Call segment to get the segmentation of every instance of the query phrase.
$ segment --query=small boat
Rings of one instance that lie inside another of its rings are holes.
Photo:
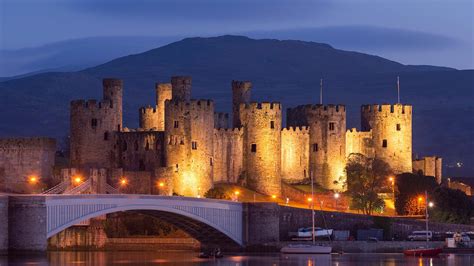
[[[315,227],[314,231],[315,233],[315,237],[318,238],[325,237],[329,237],[332,235],[333,231],[333,229],[324,229],[319,227]],[[305,228],[299,228],[297,233],[297,237],[312,237],[312,227],[309,227]]]
[[[211,251],[205,252],[204,251],[199,253],[198,258],[222,258],[223,256],[222,252],[221,252],[220,248],[217,248]]]
[[[427,248],[421,247],[419,248],[403,250],[405,251],[403,253],[407,256],[421,256],[430,257],[439,255],[442,251],[442,248]]]
[[[304,244],[290,244],[290,245],[283,247],[281,250],[282,253],[293,254],[330,254],[332,250],[331,246],[312,245]]]

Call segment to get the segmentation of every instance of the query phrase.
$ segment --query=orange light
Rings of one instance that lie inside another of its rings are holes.
[[[128,181],[126,178],[122,178],[120,181],[120,185],[123,186],[127,185]]]
[[[308,202],[311,202],[313,200],[311,199],[313,198],[309,197],[307,199]]]
[[[276,199],[276,195],[272,195],[272,197],[271,195],[272,199]]]
[[[393,177],[389,177],[389,181],[393,182],[394,180],[394,178]]]
[[[164,187],[164,183],[163,182],[159,182],[158,186],[159,184],[159,187]]]
[[[233,193],[237,196],[240,194],[240,191],[237,190]]]
[[[74,180],[75,183],[81,183],[82,182],[82,178],[78,176],[79,177],[75,177]]]
[[[421,202],[423,199],[423,197],[418,197],[418,201]]]
[[[28,182],[31,184],[36,184],[38,181],[38,177],[34,176],[30,176],[28,179]]]

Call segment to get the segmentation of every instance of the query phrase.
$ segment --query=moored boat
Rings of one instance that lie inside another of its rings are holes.
[[[407,256],[424,256],[428,257],[431,256],[435,256],[439,255],[442,251],[442,248],[425,248],[421,247],[421,248],[410,249],[404,250],[403,254],[404,253]]]
[[[290,244],[290,245],[283,247],[281,250],[282,253],[293,254],[330,254],[332,250],[331,246],[312,245],[302,244]]]

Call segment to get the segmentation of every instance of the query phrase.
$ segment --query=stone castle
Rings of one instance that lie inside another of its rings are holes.
[[[70,166],[77,169],[104,168],[109,170],[108,178],[117,181],[122,175],[138,185],[137,190],[146,184],[161,184],[167,188],[159,190],[160,194],[176,194],[190,196],[201,196],[216,183],[239,183],[266,195],[281,195],[281,182],[298,183],[308,180],[312,174],[316,182],[326,189],[342,190],[341,184],[345,177],[344,169],[348,156],[353,153],[360,153],[372,158],[377,157],[389,163],[395,173],[412,172],[412,106],[399,104],[365,105],[361,108],[361,131],[346,128],[346,110],[344,105],[303,105],[287,109],[287,127],[282,129],[282,105],[277,102],[251,102],[252,83],[247,81],[232,81],[232,115],[216,113],[213,100],[196,100],[191,98],[192,78],[183,76],[171,77],[171,83],[156,83],[156,105],[139,108],[139,128],[132,130],[123,126],[122,120],[123,82],[117,79],[103,79],[103,100],[77,100],[71,102]]]

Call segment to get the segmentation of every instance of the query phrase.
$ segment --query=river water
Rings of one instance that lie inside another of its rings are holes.
[[[474,266],[474,254],[470,255],[452,254],[443,254],[435,258],[426,258],[406,257],[402,254],[364,254],[322,255],[286,255],[275,253],[256,254],[252,253],[226,254],[225,258],[217,259],[199,259],[196,252],[186,251],[168,252],[132,251],[96,252],[86,252],[78,251],[76,252],[62,251],[60,252],[49,252],[45,255],[19,254],[7,256],[0,256],[0,266],[9,265],[159,265],[219,265],[240,266],[253,265],[257,266],[274,265],[293,265],[316,266],[333,265],[337,266],[348,265],[380,266],[383,265],[395,266],[402,265],[412,265],[416,266],[427,265]]]

